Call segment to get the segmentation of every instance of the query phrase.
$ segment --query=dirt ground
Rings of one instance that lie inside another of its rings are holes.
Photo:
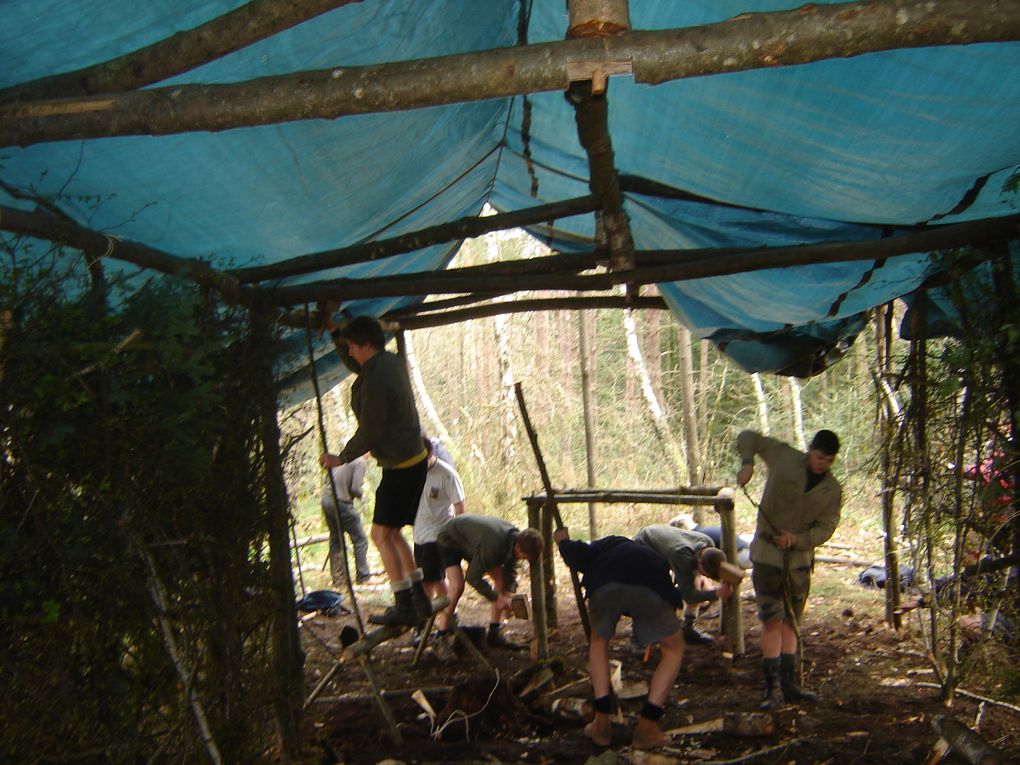
[[[610,655],[621,663],[620,713],[608,751],[591,743],[582,733],[591,688],[587,685],[587,647],[570,586],[560,566],[557,602],[560,625],[550,635],[550,661],[538,665],[527,650],[483,649],[492,672],[465,651],[459,656],[447,646],[430,644],[415,667],[409,633],[374,649],[371,663],[403,741],[397,744],[375,699],[366,669],[355,659],[347,659],[307,710],[308,763],[535,763],[593,763],[701,764],[742,763],[926,763],[938,738],[930,724],[934,716],[948,714],[972,726],[982,702],[958,696],[949,709],[939,701],[931,669],[916,630],[907,629],[903,638],[883,625],[883,593],[856,585],[856,569],[819,565],[803,629],[805,687],[819,692],[819,701],[773,712],[771,734],[747,736],[724,731],[675,735],[670,746],[648,754],[630,748],[630,734],[657,656],[653,648],[649,662],[628,646],[629,620],[621,622]],[[661,725],[666,730],[757,712],[761,686],[758,627],[751,598],[742,599],[747,652],[729,661],[725,637],[712,646],[689,646]],[[302,623],[309,693],[341,657],[340,630],[355,624],[354,617],[314,615]],[[979,728],[984,738],[1007,754],[1007,762],[1020,762],[1020,712],[984,703]],[[358,586],[357,599],[364,616],[378,611],[390,600],[384,585]],[[462,626],[487,624],[487,604],[469,590],[459,609]],[[442,721],[448,704],[471,713],[467,721],[457,714],[441,729],[410,696],[419,688]],[[974,675],[963,687],[982,696],[997,697],[991,676]],[[508,637],[526,643],[532,635],[530,622],[516,619],[503,623]],[[522,699],[518,694],[543,666],[552,671],[552,680]],[[553,710],[549,692],[576,683],[577,690]],[[701,628],[718,635],[718,618],[709,613],[698,620]],[[952,752],[940,761],[946,765],[966,762]],[[520,591],[531,592],[525,572]]]

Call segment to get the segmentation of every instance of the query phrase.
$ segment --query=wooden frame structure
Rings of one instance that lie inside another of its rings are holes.
[[[539,659],[548,656],[548,629],[557,624],[554,549],[552,541],[553,506],[565,503],[601,503],[605,504],[624,503],[710,507],[719,515],[722,532],[722,548],[731,562],[737,559],[734,492],[730,487],[681,487],[676,489],[641,490],[619,489],[589,489],[557,490],[553,495],[541,494],[523,497],[528,510],[529,526],[540,530],[546,542],[546,549],[540,566],[532,566],[533,621]],[[739,592],[736,586],[731,596],[722,602],[721,631],[727,637],[729,651],[736,657],[745,654],[745,644]]]

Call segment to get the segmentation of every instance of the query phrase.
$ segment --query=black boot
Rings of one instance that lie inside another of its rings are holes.
[[[817,697],[815,693],[801,689],[797,678],[796,665],[796,655],[791,653],[781,653],[780,658],[780,683],[783,696],[787,701],[815,701]]]
[[[765,681],[765,686],[760,709],[765,710],[777,709],[783,705],[784,698],[780,686],[780,658],[763,658],[762,663]]]
[[[422,581],[412,580],[411,595],[413,607],[420,621],[424,623],[432,614],[432,603],[424,589]]]
[[[412,600],[412,593],[410,588],[394,592],[395,605],[389,607],[381,614],[373,615],[368,618],[369,623],[380,625],[417,625],[420,621]]]
[[[488,629],[486,641],[489,647],[495,647],[504,648],[512,650],[523,650],[527,647],[522,644],[507,640],[507,639],[502,633],[500,624],[490,624]]]
[[[690,645],[701,644],[706,645],[715,643],[712,636],[698,629],[695,624],[696,617],[692,615],[685,615],[683,625],[683,635],[686,643]]]

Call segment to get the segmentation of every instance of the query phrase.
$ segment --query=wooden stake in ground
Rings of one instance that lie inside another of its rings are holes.
[[[525,427],[530,440],[547,497],[547,504],[554,517],[558,528],[564,527],[555,498],[555,494],[538,443],[537,435],[530,420],[524,400],[521,384],[515,383],[515,392]],[[586,637],[590,642],[590,624],[578,576],[574,569],[570,569],[571,578],[580,618]]]

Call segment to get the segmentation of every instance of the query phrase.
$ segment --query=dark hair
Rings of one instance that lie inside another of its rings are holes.
[[[720,576],[720,568],[722,563],[727,561],[727,556],[722,550],[714,547],[706,547],[702,548],[699,560],[701,567],[710,578],[714,580],[719,580]]]
[[[835,433],[829,430],[821,430],[816,433],[811,442],[810,448],[819,450],[828,456],[834,456],[839,452],[840,446],[839,440]]]
[[[343,339],[361,345],[367,344],[380,350],[384,348],[386,342],[385,335],[379,322],[373,317],[363,315],[355,317],[340,329],[339,336]]]
[[[544,550],[544,541],[540,532],[535,529],[528,528],[518,532],[515,543],[520,546],[521,551],[529,562],[534,562],[540,557]]]

